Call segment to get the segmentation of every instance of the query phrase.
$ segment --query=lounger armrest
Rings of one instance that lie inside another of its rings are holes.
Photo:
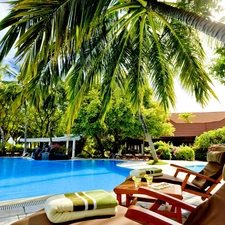
[[[171,205],[180,207],[181,208],[191,212],[195,209],[195,206],[188,204],[176,198],[161,192],[151,189],[144,187],[140,187],[138,190],[138,191],[140,194],[144,194],[155,198],[162,201],[167,202]]]
[[[174,164],[171,164],[169,165],[175,167],[179,169],[180,167],[180,169],[184,169],[188,171],[193,171],[185,167],[178,165]]]
[[[137,222],[141,224],[158,225],[181,225],[181,224],[177,222],[159,214],[154,212],[140,207],[135,205],[130,205],[125,215],[128,218]]]
[[[177,168],[177,169],[174,176],[176,177],[179,172],[188,173],[186,174],[197,176],[201,178],[203,178],[207,180],[211,181],[215,183],[220,183],[220,181],[210,178],[202,174],[198,173],[194,171],[178,165],[174,164],[169,164],[172,166]]]
[[[187,173],[188,174],[192,172],[193,172],[193,171],[187,168],[174,164],[171,164],[169,165],[176,168],[176,173],[175,171],[174,177],[176,177],[177,176],[179,172]]]
[[[187,172],[186,169],[179,168],[176,170],[179,170],[179,172],[189,173],[187,174],[193,175],[198,177],[203,178],[207,180],[211,181],[215,183],[220,183],[220,181],[218,180],[213,179],[202,174],[198,173],[194,171],[189,171]]]

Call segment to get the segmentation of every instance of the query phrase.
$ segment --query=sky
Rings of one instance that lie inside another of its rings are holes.
[[[225,86],[214,80],[213,79],[213,84],[212,88],[217,96],[218,100],[213,97],[210,100],[207,105],[203,108],[200,104],[196,103],[196,102],[195,98],[183,90],[182,89],[178,83],[174,86],[176,87],[175,91],[177,100],[176,103],[176,108],[174,109],[170,108],[172,113],[177,112],[177,113],[186,112],[212,112],[225,111]],[[208,61],[212,60],[213,56],[213,51],[209,48],[208,47],[205,51],[209,56]],[[216,13],[215,14],[214,16],[215,20],[219,20],[220,18],[224,16],[225,12],[221,12],[220,14]],[[225,0],[220,0],[220,6],[224,7],[225,9]]]
[[[171,113],[175,113],[192,112],[218,112],[225,111],[225,86],[215,81],[213,81],[214,84],[213,89],[217,96],[219,100],[219,101],[212,97],[208,103],[207,107],[202,108],[202,106],[196,102],[195,98],[190,95],[183,90],[182,89],[179,85],[175,85],[175,91],[177,99],[176,104],[176,108],[174,109],[170,109]]]
[[[207,107],[202,108],[201,105],[197,104],[195,98],[190,95],[183,90],[182,89],[178,83],[175,84],[176,102],[176,108],[171,108],[170,111],[171,113],[175,113],[175,112],[179,113],[186,112],[212,112],[225,111],[225,86],[218,83],[219,82],[213,81],[214,86],[213,87],[214,90],[219,100],[219,101],[215,99],[212,97],[208,103]],[[0,0],[0,20],[6,16],[8,12],[7,9],[8,6],[6,4],[2,3],[4,1]],[[10,55],[4,60],[9,62],[12,58],[12,54],[8,54]],[[0,39],[4,35],[5,31],[1,31],[0,34]],[[221,3],[225,8],[225,0]]]

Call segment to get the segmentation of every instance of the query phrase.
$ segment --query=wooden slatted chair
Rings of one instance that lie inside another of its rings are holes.
[[[176,171],[174,175],[174,176],[169,175],[165,174],[162,176],[158,177],[154,177],[154,182],[165,182],[177,184],[180,184],[183,191],[200,196],[201,196],[203,200],[210,197],[213,190],[220,182],[222,178],[222,173],[223,167],[225,163],[225,147],[218,147],[213,151],[209,151],[207,154],[207,163],[203,170],[198,173],[184,167],[173,164],[171,164],[171,166],[176,167]],[[185,173],[186,175],[184,179],[181,179],[177,177],[178,173]],[[191,175],[195,177],[192,181],[189,181],[191,177]]]
[[[171,196],[149,189],[145,187],[139,189],[140,194],[148,195],[157,198],[157,201],[168,203],[172,208],[178,208],[186,210],[191,212],[188,217],[183,224],[185,225],[224,225],[225,217],[224,209],[225,207],[225,200],[224,196],[225,192],[225,185],[224,183],[212,197],[208,199],[196,207],[195,207],[180,200]],[[155,212],[147,209],[141,208],[135,205],[130,205],[125,215],[128,218],[145,225],[181,225],[182,223],[177,222],[172,217],[172,219],[165,216],[161,215],[159,211]]]

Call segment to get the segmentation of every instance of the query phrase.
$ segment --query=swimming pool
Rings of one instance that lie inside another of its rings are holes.
[[[205,166],[206,165],[192,165],[190,166],[184,166],[187,168],[196,172],[200,172]]]
[[[47,195],[80,191],[84,191],[96,189],[102,189],[110,191],[115,187],[125,180],[125,178],[129,175],[130,169],[117,166],[118,163],[122,163],[122,161],[112,160],[71,160],[45,161],[31,160],[20,158],[0,158],[0,201]]]

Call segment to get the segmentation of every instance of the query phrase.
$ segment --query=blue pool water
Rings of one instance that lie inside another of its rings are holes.
[[[80,191],[84,191],[96,189],[103,189],[109,191],[111,190],[125,180],[131,169],[120,167],[115,164],[121,163],[123,162],[114,160],[71,160],[49,161],[39,161],[20,158],[0,158],[0,201],[47,195]]]
[[[191,166],[184,166],[187,168],[194,171],[199,172],[206,166],[204,165],[193,165]]]

